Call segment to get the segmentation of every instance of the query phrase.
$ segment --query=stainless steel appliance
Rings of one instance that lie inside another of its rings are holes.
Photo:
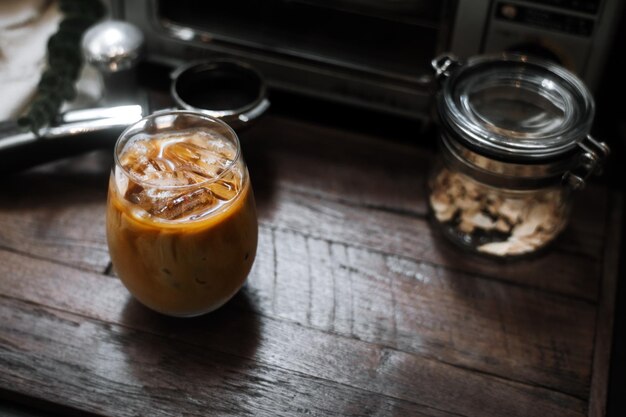
[[[463,57],[485,52],[518,51],[552,59],[577,73],[594,90],[601,76],[615,26],[623,5],[621,0],[451,0],[436,1],[414,0],[233,0],[218,2],[204,2],[189,0],[109,0],[113,17],[127,20],[139,26],[146,37],[148,58],[178,65],[182,61],[218,56],[234,57],[250,63],[264,75],[270,87],[381,110],[416,118],[424,118],[432,94],[430,60],[440,52],[449,51]]]

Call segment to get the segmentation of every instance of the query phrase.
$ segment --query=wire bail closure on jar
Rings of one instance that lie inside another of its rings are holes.
[[[451,54],[442,54],[432,60],[431,64],[440,85],[437,101],[439,121],[443,131],[441,136],[444,152],[449,152],[465,170],[489,183],[524,189],[560,182],[567,187],[574,190],[583,188],[590,176],[601,173],[603,163],[610,153],[609,148],[604,142],[597,141],[589,134],[594,114],[594,100],[583,83],[574,74],[551,62],[522,55],[476,56],[464,61]]]
[[[580,158],[580,163],[575,169],[565,172],[562,178],[565,185],[574,190],[583,189],[589,177],[593,175],[599,175],[602,173],[604,160],[610,155],[610,149],[607,144],[596,140],[589,134],[578,143],[583,152]]]
[[[435,70],[435,76],[438,81],[441,81],[446,78],[450,76],[451,71],[457,67],[462,65],[460,59],[454,55],[450,54],[442,54],[432,60],[431,63],[432,68]]]

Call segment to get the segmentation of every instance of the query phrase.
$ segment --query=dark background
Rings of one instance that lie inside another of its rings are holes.
[[[612,49],[612,53],[607,63],[607,70],[597,96],[597,113],[594,134],[610,143],[613,153],[610,160],[603,178],[612,187],[620,191],[622,195],[626,195],[626,131],[626,58],[624,54],[624,49],[626,45],[626,13],[624,13],[618,26]],[[621,417],[626,416],[626,255],[626,224],[623,224],[620,264],[614,328],[613,335],[613,347],[611,357],[611,369],[609,387],[607,417]]]

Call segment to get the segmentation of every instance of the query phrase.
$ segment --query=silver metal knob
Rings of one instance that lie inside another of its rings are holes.
[[[82,41],[82,48],[86,61],[91,64],[104,73],[113,73],[133,68],[138,63],[144,41],[144,37],[141,31],[135,26],[126,22],[114,20],[108,20],[91,27],[84,35]]]
[[[82,41],[82,51],[86,62],[94,67],[100,73],[104,88],[104,94],[103,101],[108,105],[125,103],[136,102],[138,93],[136,71],[137,65],[141,57],[144,41],[144,37],[141,31],[135,26],[126,22],[114,20],[108,20],[91,27],[84,35]]]

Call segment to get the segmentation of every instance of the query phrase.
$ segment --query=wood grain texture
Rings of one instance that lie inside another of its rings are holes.
[[[243,142],[259,205],[261,222],[277,228],[299,231],[313,236],[403,256],[452,268],[588,299],[597,300],[598,278],[602,269],[596,261],[603,253],[603,230],[597,226],[606,216],[606,190],[599,187],[589,187],[578,199],[569,228],[553,250],[538,259],[512,263],[498,263],[461,252],[439,236],[427,220],[425,179],[432,155],[417,148],[385,142],[280,119],[266,119],[243,137]],[[547,275],[554,279],[543,279]]]
[[[584,398],[588,392],[589,368],[593,336],[594,307],[587,303],[471,276],[393,256],[386,256],[289,232],[277,231],[263,227],[261,231],[257,259],[249,280],[249,287],[254,293],[263,314],[349,337],[353,337],[395,349],[417,353],[454,365],[475,369],[509,379],[552,388]],[[4,281],[6,294],[21,295],[10,292],[38,282],[35,288],[56,285],[54,280],[65,281],[68,288],[75,289],[80,282],[68,282],[68,278],[56,278],[60,273],[38,279],[44,269],[27,272],[27,266],[5,253],[7,260],[0,269],[0,275],[10,277]],[[85,289],[81,297],[89,297],[90,289]],[[43,290],[44,295],[54,291],[52,287]],[[77,296],[68,306],[79,302],[81,298]],[[545,323],[540,329],[534,326],[538,322]],[[85,315],[98,314],[95,309]],[[41,297],[31,300],[41,302]]]
[[[410,147],[276,118],[266,118],[242,138],[260,208],[260,220],[275,227],[299,231],[326,239],[404,256],[423,261],[593,300],[597,299],[599,264],[589,261],[600,258],[602,251],[602,235],[593,219],[604,218],[606,209],[606,190],[590,187],[578,200],[570,226],[554,251],[538,259],[522,263],[498,264],[461,253],[438,236],[426,219],[425,177],[432,154]],[[6,193],[0,204],[0,247],[95,271],[103,271],[108,263],[104,230],[104,204],[110,159],[100,153],[75,161],[8,178],[3,186]],[[544,280],[536,270],[541,270],[556,279]]]
[[[67,406],[90,412],[119,416],[149,415],[154,416],[203,416],[210,415],[241,416],[245,415],[272,416],[312,415],[331,416],[353,415],[358,416],[445,416],[449,414],[385,396],[344,386],[334,382],[286,371],[276,367],[268,367],[247,359],[228,355],[141,332],[27,304],[5,298],[0,301],[0,322],[11,322],[9,347],[0,352],[0,383]],[[4,334],[9,330],[0,324]]]
[[[58,266],[58,275],[47,279],[36,278],[51,265],[44,261],[32,261],[20,255],[0,251],[5,264],[16,265],[23,263],[24,276],[16,276],[12,282],[2,282],[0,303],[14,304],[16,299],[24,300],[40,314],[64,315],[57,310],[72,312],[74,326],[83,326],[83,318],[91,318],[137,332],[164,336],[169,342],[159,341],[147,352],[137,351],[128,356],[143,356],[165,344],[178,346],[178,357],[188,357],[187,348],[221,353],[252,361],[258,366],[276,368],[325,381],[335,381],[343,386],[375,393],[413,404],[413,412],[426,415],[437,410],[448,410],[455,415],[474,416],[526,416],[532,410],[549,415],[584,415],[584,401],[555,391],[514,382],[442,363],[434,359],[405,353],[387,347],[335,335],[272,318],[265,311],[259,295],[252,285],[234,301],[215,314],[192,320],[169,319],[151,312],[131,300],[118,280]],[[17,348],[35,343],[15,339],[13,335],[28,332],[27,327],[15,329],[16,323],[11,318],[10,327],[1,331],[8,336],[0,345],[14,354]],[[71,345],[80,344],[83,355],[100,355],[102,340],[86,346],[81,345],[79,340],[71,340]],[[169,375],[167,379],[172,385],[183,384],[178,379],[184,379],[188,384],[190,376],[184,373],[179,375]],[[100,381],[91,368],[82,370],[85,380]],[[41,330],[33,329],[38,337],[49,326],[34,318]],[[88,361],[85,357],[73,358],[73,354],[64,358],[70,363]],[[101,402],[97,398],[83,399],[92,408]],[[20,388],[39,396],[38,386]],[[64,291],[57,285],[61,279],[72,291]],[[112,365],[119,373],[129,365]],[[59,380],[58,392],[68,391]],[[368,415],[369,411],[361,410],[356,415]],[[118,383],[125,387],[129,382],[121,379]],[[507,398],[507,401],[493,401],[498,398]]]
[[[612,345],[612,332],[614,328],[615,306],[615,300],[617,293],[618,269],[619,257],[621,253],[621,236],[617,233],[607,232],[607,248],[603,266],[604,270],[604,279],[601,284],[600,293],[600,299],[596,316],[596,330],[592,367],[593,371],[592,376],[588,416],[593,417],[602,417],[606,415],[610,361]],[[614,203],[607,220],[607,228],[614,230],[622,230],[624,205],[622,196],[614,196]]]
[[[339,130],[326,128],[282,118],[267,117],[242,136],[242,143],[248,162],[252,167],[255,184],[268,184],[275,189],[293,191],[352,206],[372,208],[387,211],[425,217],[427,213],[426,180],[433,157],[433,153],[414,146],[404,145]],[[559,247],[572,252],[580,252],[601,257],[603,231],[598,229],[597,215],[601,218],[606,214],[608,192],[601,186],[594,185],[576,195],[572,220],[567,232],[569,236],[559,242]]]
[[[269,199],[263,187],[257,187],[256,194],[261,224],[280,230],[297,232],[312,237],[414,260],[447,267],[459,271],[476,274],[525,286],[544,289],[593,301],[597,298],[598,278],[601,272],[601,265],[588,257],[555,250],[536,258],[518,262],[497,262],[460,251],[446,240],[423,218],[331,202],[307,195],[280,190],[275,191]]]
[[[104,212],[110,160],[101,153],[5,179],[0,207],[0,398],[30,398],[97,415],[258,415],[539,416],[603,416],[612,313],[611,274],[615,272],[619,206],[607,189],[595,185],[579,194],[569,229],[547,254],[523,262],[499,263],[462,253],[442,239],[427,221],[425,182],[432,154],[412,147],[269,116],[241,138],[259,207],[260,235],[258,255],[245,289],[231,302],[213,314],[193,320],[174,320],[153,313],[133,301],[119,281],[111,277],[104,228]]]
[[[594,308],[588,303],[477,277],[391,255],[384,255],[295,233],[263,228],[261,235],[257,262],[250,279],[250,285],[256,292],[265,310],[270,310],[275,316],[327,331],[376,343],[409,352],[419,353],[458,366],[467,367],[514,380],[550,387],[584,398],[588,392],[590,358],[592,349]]]
[[[65,161],[20,175],[4,177],[0,183],[2,194],[0,201],[0,247],[92,271],[103,271],[109,261],[105,235],[104,220],[109,164],[109,158],[98,152],[78,160]]]

